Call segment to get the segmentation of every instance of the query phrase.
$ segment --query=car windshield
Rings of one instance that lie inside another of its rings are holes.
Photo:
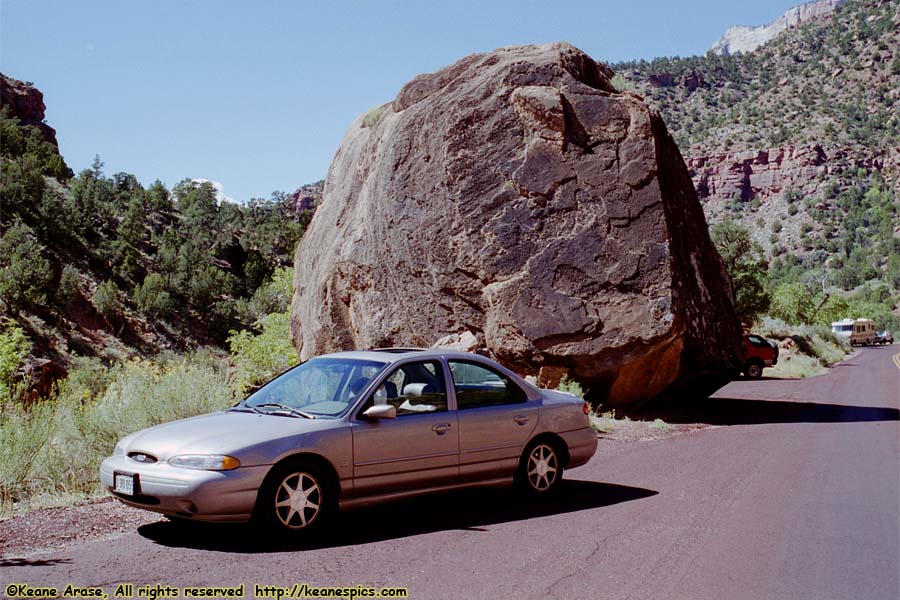
[[[311,360],[288,371],[268,383],[245,399],[240,405],[252,408],[293,411],[302,416],[337,416],[346,411],[387,364],[379,362],[353,359],[331,358],[320,358]]]

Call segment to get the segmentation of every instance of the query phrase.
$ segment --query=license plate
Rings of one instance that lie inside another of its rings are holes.
[[[134,495],[134,476],[132,475],[116,473],[114,476],[114,492],[127,495]]]

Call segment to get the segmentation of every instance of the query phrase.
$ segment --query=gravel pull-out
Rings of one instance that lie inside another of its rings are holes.
[[[0,521],[0,555],[5,559],[29,554],[48,548],[56,549],[75,543],[107,537],[113,537],[132,532],[138,527],[162,519],[161,515],[128,507],[112,498],[102,498],[74,506],[40,509]]]

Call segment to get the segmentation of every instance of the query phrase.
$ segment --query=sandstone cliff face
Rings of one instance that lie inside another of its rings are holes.
[[[741,25],[730,27],[722,37],[710,47],[710,51],[724,55],[751,52],[770,41],[789,28],[817,19],[827,17],[845,0],[818,0],[793,7],[773,22],[765,25],[755,26],[747,26]]]
[[[816,194],[826,175],[840,173],[845,170],[862,168],[868,172],[892,172],[891,161],[879,157],[866,159],[854,158],[849,150],[837,148],[826,149],[817,144],[803,146],[788,146],[755,151],[751,150],[719,155],[689,157],[686,161],[700,199],[710,198],[714,201],[764,199],[778,196],[788,189],[796,190],[806,196],[812,196]]]
[[[693,375],[732,367],[740,334],[724,269],[707,233],[706,222],[684,162],[659,117],[639,97],[612,89],[609,71],[569,44],[506,48],[468,57],[435,73],[418,76],[402,88],[395,100],[351,124],[326,178],[324,198],[296,252],[291,331],[301,360],[332,350],[389,346],[428,346],[437,342],[484,351],[524,374],[535,374],[552,384],[565,372],[589,387],[596,401],[617,405],[642,401]]]
[[[55,130],[44,122],[46,106],[43,101],[43,95],[40,90],[23,82],[7,76],[0,73],[0,107],[7,107],[12,115],[20,120],[23,125],[32,125],[37,127],[48,141],[58,148]]]

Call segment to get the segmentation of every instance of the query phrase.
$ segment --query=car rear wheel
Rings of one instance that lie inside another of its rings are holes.
[[[530,445],[523,456],[517,478],[518,484],[528,492],[535,495],[546,495],[556,489],[563,476],[563,467],[559,452],[553,444],[546,441],[540,441]]]
[[[333,503],[327,480],[314,465],[297,462],[276,468],[264,485],[257,507],[257,517],[274,530],[286,533],[294,533],[307,532],[318,528],[325,519]]]
[[[744,371],[746,376],[751,379],[757,379],[761,378],[763,370],[763,366],[759,362],[755,361],[750,361],[745,367]]]

